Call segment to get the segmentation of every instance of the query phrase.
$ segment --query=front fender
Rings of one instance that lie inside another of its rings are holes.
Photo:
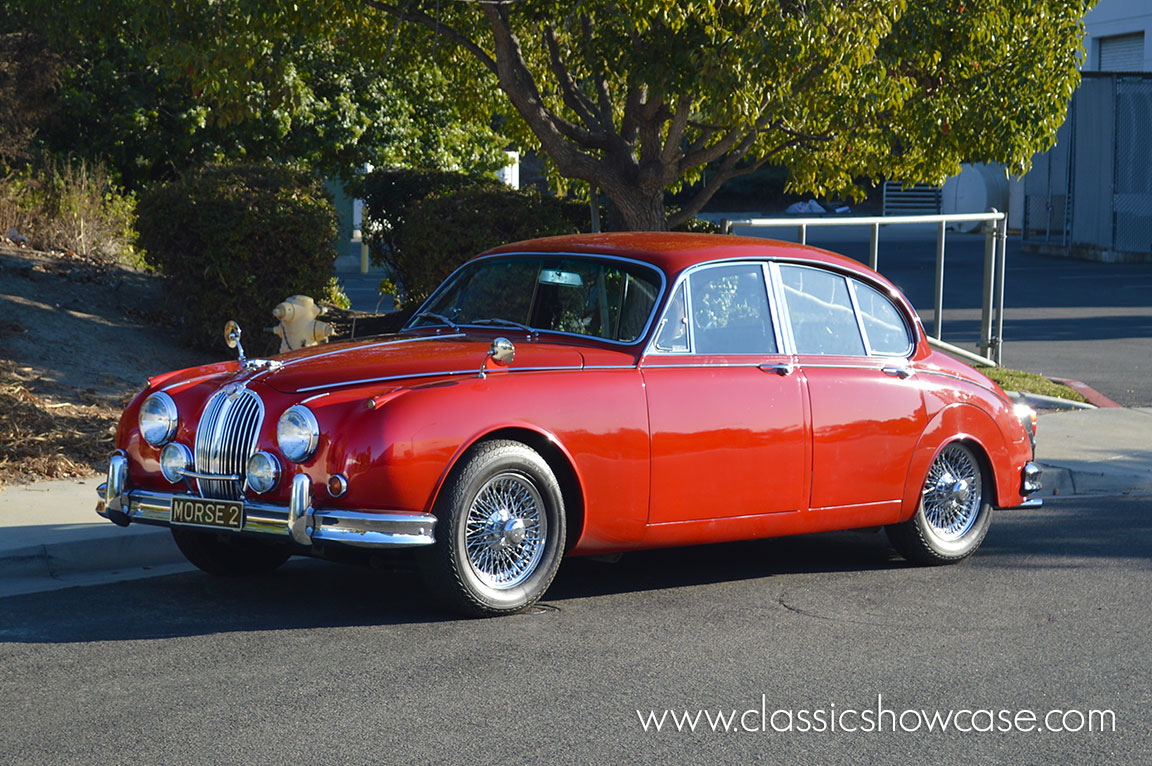
[[[924,480],[933,459],[946,444],[955,441],[963,441],[975,447],[986,460],[985,468],[991,470],[997,506],[1019,504],[1019,489],[1015,482],[1010,450],[1001,430],[991,416],[983,410],[971,404],[953,403],[938,411],[925,428],[915,449],[909,466],[899,521],[905,521],[913,517],[918,509]]]

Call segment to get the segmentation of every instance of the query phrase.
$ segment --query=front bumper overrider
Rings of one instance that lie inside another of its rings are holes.
[[[218,530],[224,533],[284,538],[302,546],[331,543],[363,548],[408,548],[434,544],[436,517],[430,514],[405,512],[372,512],[313,508],[311,482],[307,475],[299,474],[293,478],[288,507],[244,500],[244,521],[241,529],[233,531],[214,527],[193,527]],[[173,493],[127,488],[127,458],[115,454],[110,461],[107,481],[97,488],[99,499],[96,510],[99,515],[123,527],[133,522],[171,527]]]

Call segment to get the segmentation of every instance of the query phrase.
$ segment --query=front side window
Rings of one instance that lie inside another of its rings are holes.
[[[797,354],[864,356],[866,352],[850,297],[846,277],[811,267],[780,265],[780,274]]]
[[[450,278],[420,310],[441,316],[458,325],[516,323],[537,330],[570,333],[628,343],[639,340],[647,326],[661,288],[661,277],[655,270],[638,264],[606,259],[537,255],[487,258],[467,264]],[[415,318],[409,327],[433,326],[439,320],[429,316]]]
[[[758,264],[736,264],[706,268],[693,272],[689,278],[690,287],[692,331],[695,352],[699,354],[776,354],[777,348],[762,266]]]

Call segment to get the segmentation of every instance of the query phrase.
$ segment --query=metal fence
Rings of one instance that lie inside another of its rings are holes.
[[[806,244],[808,228],[821,227],[867,226],[870,230],[869,267],[879,272],[879,237],[882,226],[935,224],[937,232],[933,329],[928,341],[933,345],[972,361],[998,367],[1002,358],[1006,259],[1007,215],[993,209],[988,213],[828,218],[773,218],[725,219],[721,221],[722,232],[730,234],[735,227],[760,228],[796,228],[799,243]],[[979,348],[983,356],[942,341],[943,303],[946,225],[965,222],[984,223],[985,243],[984,277],[981,298],[981,331]]]
[[[1055,147],[1034,159],[1032,169],[1024,178],[1024,211],[1022,239],[1027,244],[1105,260],[1152,260],[1152,75],[1086,73],[1072,100],[1067,119],[1058,132]]]

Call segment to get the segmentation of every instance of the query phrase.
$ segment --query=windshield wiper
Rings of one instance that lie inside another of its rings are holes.
[[[440,314],[428,311],[422,311],[413,315],[410,321],[413,321],[425,317],[437,320],[457,331],[460,329],[458,325],[446,317]]]
[[[539,335],[537,330],[525,324],[511,320],[500,318],[487,318],[483,319],[472,320],[467,324],[482,325],[497,325],[514,327],[522,330],[531,336]]]

